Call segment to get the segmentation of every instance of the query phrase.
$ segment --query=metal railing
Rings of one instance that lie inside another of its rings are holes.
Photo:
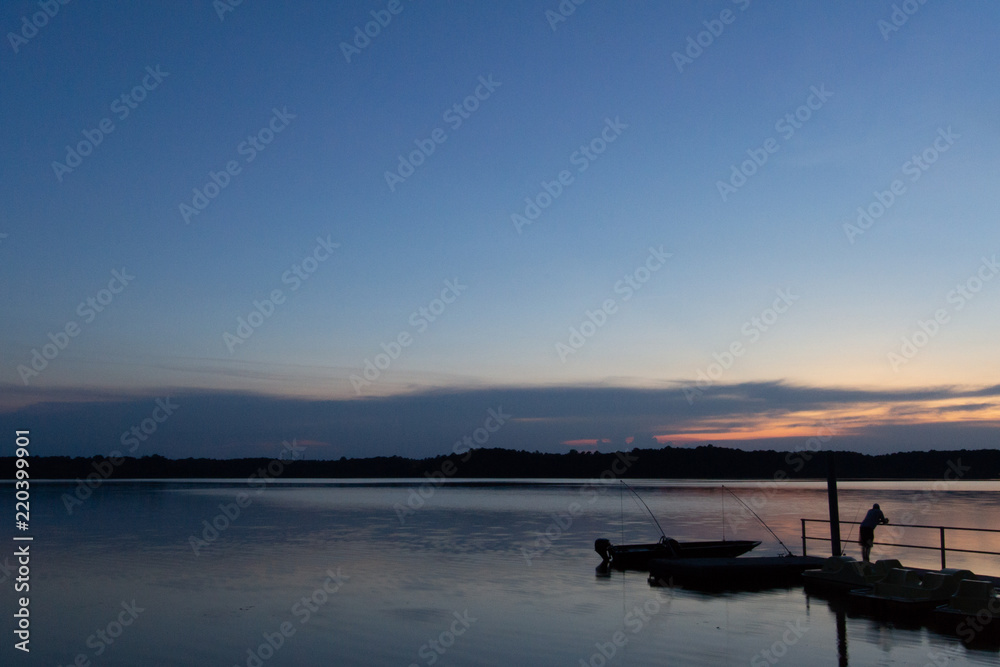
[[[948,551],[959,553],[967,553],[1000,556],[1000,552],[958,548],[946,546],[946,531],[982,532],[987,533],[1000,533],[1000,529],[974,528],[969,528],[946,526],[937,526],[910,524],[892,524],[901,528],[934,529],[939,530],[939,546],[933,546],[896,543],[874,542],[874,544],[904,548],[935,550],[940,551],[942,570],[946,567],[946,555]],[[803,555],[807,555],[807,541],[819,541],[832,542],[831,537],[807,536],[807,522],[830,524],[829,519],[808,519],[802,518],[802,545]],[[840,521],[840,525],[856,525],[860,526],[860,522],[852,521]]]

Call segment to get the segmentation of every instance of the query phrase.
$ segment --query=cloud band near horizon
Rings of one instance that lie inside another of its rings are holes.
[[[31,429],[37,455],[107,455],[113,452],[136,456],[231,458],[271,455],[291,438],[308,447],[310,459],[324,459],[398,455],[417,459],[447,453],[463,440],[476,446],[559,452],[572,448],[599,449],[714,444],[747,449],[801,450],[810,439],[821,435],[825,448],[877,454],[898,451],[995,447],[1000,419],[1000,385],[977,387],[934,387],[906,390],[813,387],[777,381],[713,386],[693,404],[687,400],[679,382],[661,388],[599,387],[513,387],[445,389],[365,399],[310,400],[222,391],[183,390],[118,394],[105,391],[47,391],[43,398],[17,386],[5,387],[8,405],[0,420],[7,430]]]

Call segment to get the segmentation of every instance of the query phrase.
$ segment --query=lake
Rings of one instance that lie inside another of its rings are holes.
[[[640,572],[595,576],[594,538],[605,536],[615,542],[655,541],[659,534],[645,510],[622,487],[567,480],[432,485],[426,480],[329,482],[294,480],[254,488],[238,481],[127,483],[107,482],[68,512],[63,499],[76,485],[34,484],[31,501],[31,654],[13,650],[15,594],[9,577],[2,584],[3,665],[51,665],[535,665],[973,665],[998,664],[997,648],[967,648],[957,639],[928,630],[835,611],[827,600],[806,595],[801,587],[758,592],[703,593],[676,587],[652,587]],[[893,522],[994,528],[1000,507],[1000,484],[991,482],[840,483],[840,518],[858,521],[875,501]],[[775,555],[784,551],[776,539],[717,482],[683,482],[630,480],[670,536],[679,539],[760,539],[763,543],[753,555]],[[795,553],[802,553],[800,518],[827,518],[826,484],[725,482]],[[876,544],[872,558],[897,557],[908,566],[939,567],[939,553]],[[878,528],[876,542],[937,544],[937,532],[889,525]],[[1,565],[13,564],[13,493],[4,492]],[[984,574],[1000,574],[997,557],[950,554],[948,563]],[[1000,544],[987,533],[948,534],[949,546],[1000,551]],[[848,554],[860,558],[854,530],[844,525]],[[810,554],[829,555],[829,542],[809,542]],[[812,524],[810,534],[830,536],[826,524]]]

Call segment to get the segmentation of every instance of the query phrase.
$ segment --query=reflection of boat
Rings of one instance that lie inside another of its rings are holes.
[[[874,564],[857,560],[848,556],[834,556],[826,559],[820,569],[808,570],[802,573],[803,581],[807,590],[816,591],[847,593],[851,590],[869,588],[886,577],[890,569],[903,567],[896,559],[879,560]]]
[[[706,558],[721,558],[738,556],[751,550],[760,545],[761,541],[736,540],[681,542],[663,536],[658,542],[647,544],[614,545],[603,537],[595,541],[595,549],[605,563],[617,569],[647,570],[651,559]]]
[[[875,582],[871,590],[857,590],[850,593],[851,597],[871,603],[877,607],[912,613],[926,612],[949,601],[956,593],[962,580],[975,579],[975,575],[969,570],[949,568],[938,571],[921,571],[903,568],[891,568],[883,580]]]

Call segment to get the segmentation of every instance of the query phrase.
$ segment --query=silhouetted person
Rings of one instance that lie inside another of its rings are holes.
[[[867,513],[860,525],[859,542],[861,546],[863,561],[869,562],[870,554],[874,540],[874,531],[876,526],[890,523],[881,510],[879,504],[876,503]]]

